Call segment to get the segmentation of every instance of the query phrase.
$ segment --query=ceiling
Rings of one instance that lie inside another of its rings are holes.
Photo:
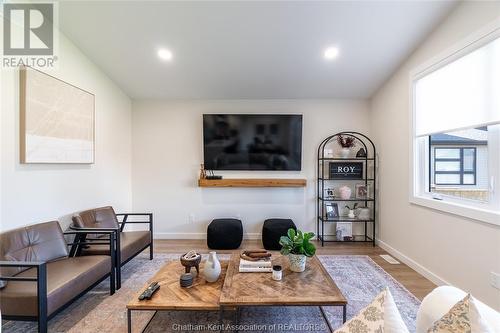
[[[113,80],[133,99],[161,98],[186,99],[269,99],[302,98],[368,98],[395,70],[454,7],[457,2],[445,1],[349,1],[342,2],[290,1],[177,2],[169,1],[60,1],[59,12],[61,30]],[[332,45],[341,49],[338,58],[328,62],[323,56],[325,48]],[[173,60],[168,62],[158,59],[157,50],[162,47],[172,50]]]

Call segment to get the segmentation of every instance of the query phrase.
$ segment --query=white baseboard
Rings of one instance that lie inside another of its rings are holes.
[[[439,286],[444,285],[452,285],[442,278],[432,272],[423,266],[404,254],[395,249],[388,244],[384,242],[377,238],[377,245],[379,246],[390,254],[404,263],[429,280],[435,284]]]
[[[156,239],[206,239],[206,233],[169,233],[155,232],[153,238]],[[259,233],[244,233],[243,238],[246,239],[261,239],[261,234]]]

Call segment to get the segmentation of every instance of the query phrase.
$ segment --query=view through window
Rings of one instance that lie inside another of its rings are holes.
[[[489,181],[488,158],[488,126],[470,129],[431,135],[429,138],[429,148],[430,156],[428,165],[430,178],[429,181],[429,192],[439,194],[474,200],[485,201],[489,201]]]

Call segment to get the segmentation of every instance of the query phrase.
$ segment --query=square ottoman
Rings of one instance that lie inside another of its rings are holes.
[[[243,229],[241,220],[237,219],[229,218],[222,218],[220,219],[214,219],[209,225],[207,229],[207,244],[210,249],[237,249],[241,244],[243,237]]]
[[[279,242],[280,237],[287,235],[288,229],[292,228],[296,230],[297,229],[294,223],[291,219],[286,219],[274,218],[265,220],[262,231],[262,241],[263,245],[266,250],[280,250],[281,246]]]

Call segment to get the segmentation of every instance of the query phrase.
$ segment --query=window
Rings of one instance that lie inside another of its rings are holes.
[[[412,150],[410,166],[412,176],[410,202],[483,221],[500,225],[500,93],[500,23],[497,26],[479,34],[438,59],[431,62],[412,73],[411,80],[412,112]]]
[[[451,148],[434,148],[434,185],[476,185],[476,148]],[[432,146],[432,136],[431,138],[431,148]]]

